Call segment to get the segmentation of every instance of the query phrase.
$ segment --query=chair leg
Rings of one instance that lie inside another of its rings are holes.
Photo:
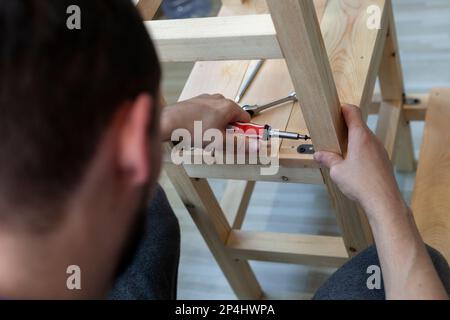
[[[231,230],[229,223],[206,179],[198,179],[190,178],[183,167],[172,164],[166,164],[166,172],[194,221],[236,295],[240,299],[260,299],[262,296],[262,291],[258,282],[248,262],[243,260],[237,260],[231,256],[225,245]]]
[[[395,102],[401,102],[403,107],[403,101],[405,94],[402,70],[396,32],[394,17],[391,1],[387,1],[387,5],[389,21],[389,28],[380,68],[379,77],[382,96],[384,101]],[[398,138],[396,156],[393,160],[398,169],[402,171],[414,171],[416,168],[416,162],[414,154],[414,149],[410,126],[403,114],[400,117],[400,124],[398,128]]]

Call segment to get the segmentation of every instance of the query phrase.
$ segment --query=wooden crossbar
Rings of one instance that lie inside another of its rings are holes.
[[[292,81],[297,92],[304,116],[309,130],[317,150],[324,150],[341,154],[346,151],[346,136],[345,125],[340,110],[340,104],[328,57],[323,40],[318,20],[313,2],[290,0],[281,2],[274,0],[269,0],[268,4],[273,18],[279,42],[287,62]]]
[[[175,20],[166,20],[145,22],[147,27],[156,45],[161,60],[166,62],[177,61],[199,61],[232,60],[275,59],[283,57],[278,44],[274,27],[270,15],[250,15],[248,16],[232,16]]]
[[[400,59],[400,54],[398,46],[392,3],[389,0],[386,4],[386,13],[389,24],[388,34],[385,42],[382,61],[379,72],[379,76],[381,92],[383,99],[400,108],[400,112],[394,111],[393,115],[398,117],[397,121],[398,125],[396,129],[398,137],[394,139],[399,140],[398,147],[398,151],[393,159],[396,165],[399,170],[413,172],[416,168],[416,163],[414,154],[414,150],[411,131],[410,127],[405,117],[404,109],[404,100],[405,92],[403,80],[403,74]],[[384,113],[392,113],[385,108],[389,109],[389,105],[385,104],[382,111]],[[380,122],[386,120],[380,117],[379,123],[379,127],[385,125]]]
[[[398,139],[398,133],[401,128],[402,112],[402,103],[398,101],[393,101],[391,102],[384,102],[381,104],[379,116],[378,125],[376,131],[377,136],[381,140],[387,151],[388,155],[391,160],[395,159],[397,149]]]
[[[346,251],[344,243],[341,237],[320,236],[312,235],[303,235],[279,233],[257,232],[234,230],[230,233],[227,243],[227,248],[231,250],[231,254],[235,257],[241,259],[289,263],[308,265],[314,265],[332,267],[339,267],[348,260],[348,255]]]
[[[280,167],[277,173],[272,175],[261,175],[261,169],[267,166],[253,165],[192,165],[184,165],[184,167],[190,177],[197,178],[228,179],[236,180],[259,181],[271,182],[290,183],[319,184],[324,184],[320,169],[316,168],[298,168]]]

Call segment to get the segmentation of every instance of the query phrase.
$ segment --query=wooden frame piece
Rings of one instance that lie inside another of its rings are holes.
[[[407,102],[403,105],[403,111],[405,118],[407,122],[416,121],[425,121],[427,111],[427,107],[429,99],[429,94],[417,93],[413,93],[407,96],[410,99],[417,100],[417,103],[411,104]],[[379,115],[381,106],[383,99],[379,93],[375,93],[373,99],[373,100],[369,107],[369,114],[374,115]]]
[[[346,146],[346,133],[344,121],[340,112],[340,104],[337,92],[315,9],[314,3],[308,0],[287,0],[282,2],[275,0],[267,0],[268,4],[277,33],[277,37],[285,57],[294,86],[298,94],[300,104],[310,133],[313,139],[316,150],[324,150],[341,154],[345,152]]]
[[[387,5],[387,11],[389,22],[389,29],[384,47],[383,58],[380,68],[379,75],[381,94],[384,100],[389,101],[402,101],[405,95],[402,70],[400,60],[400,55],[397,42],[396,28],[393,13],[392,3],[388,0]]]
[[[269,6],[282,50],[285,56],[297,92],[301,92],[299,99],[305,120],[311,134],[316,150],[330,151],[342,154],[346,153],[346,128],[340,110],[340,103],[325,45],[328,41],[328,48],[332,47],[333,39],[330,35],[323,40],[313,4],[308,0],[291,0],[281,3],[275,0],[268,0]],[[357,205],[346,198],[333,183],[327,170],[322,170],[323,176],[336,210],[338,223],[343,233],[345,243],[349,254],[353,255],[368,247],[374,241],[366,218],[363,212]],[[340,87],[359,88],[353,95],[352,99],[360,105],[368,97],[372,97],[376,76],[377,65],[381,58],[382,45],[384,40],[383,31],[376,30],[372,32],[365,28],[368,40],[366,51],[371,51],[367,57],[366,69],[361,72],[365,79],[362,86],[358,83],[361,79],[353,77],[349,79],[340,79]],[[341,15],[337,14],[346,5],[344,1],[333,1],[326,8],[322,22],[323,29],[328,30],[341,24]],[[382,27],[386,25],[384,1],[379,0],[379,4],[382,11]],[[344,24],[347,29],[348,25],[360,20],[348,20]],[[357,62],[360,57],[354,57],[350,61]],[[345,32],[339,39],[347,39]],[[349,30],[356,30],[357,26],[353,25]]]
[[[450,190],[450,167],[449,163],[450,153],[450,134],[448,128],[448,120],[450,116],[450,89],[436,88],[430,94],[429,112],[427,115],[419,164],[417,171],[416,182],[412,197],[412,209],[417,226],[425,242],[440,252],[450,262],[450,248],[449,244],[450,236],[450,204],[448,197]]]
[[[274,175],[261,176],[261,169],[266,166],[254,165],[208,165],[183,165],[188,175],[193,178],[229,179],[236,180],[257,181],[268,182],[291,183],[318,184],[323,184],[324,182],[321,174],[321,170],[317,168],[299,168],[279,167],[278,173]]]
[[[356,105],[360,107],[365,118],[368,113],[368,107],[372,101],[374,89],[383,53],[383,49],[388,26],[386,0],[362,0],[350,3],[345,1],[331,1],[327,7],[321,26],[325,44],[327,49],[340,101],[344,103]],[[375,5],[380,9],[381,15],[379,29],[371,29],[367,27],[368,14],[367,8]]]
[[[163,20],[146,22],[147,27],[157,48],[161,60],[165,62],[178,61],[207,61],[230,60],[276,59],[283,57],[279,47],[270,15],[231,16],[224,16],[208,18],[200,18],[177,20]]]
[[[405,93],[403,80],[403,76],[400,59],[400,53],[398,47],[396,30],[392,5],[391,1],[387,1],[387,11],[389,22],[389,26],[388,35],[385,44],[383,58],[380,68],[379,74],[381,94],[383,99],[396,105],[400,106],[400,113],[398,119],[399,124],[397,128],[391,129],[391,131],[398,130],[398,135],[397,139],[401,140],[398,144],[399,149],[396,155],[393,159],[398,169],[402,171],[413,172],[416,168],[416,162],[414,153],[414,149],[411,131],[409,124],[406,119],[403,107]],[[380,117],[381,122],[385,119]],[[384,125],[382,122],[379,127]]]
[[[346,127],[340,111],[341,102],[359,105],[364,115],[379,111],[380,119],[377,134],[384,142],[392,159],[398,152],[398,136],[403,134],[406,142],[408,129],[403,102],[403,86],[400,61],[391,51],[398,52],[392,9],[390,0],[362,0],[357,3],[340,0],[267,0],[268,8],[263,0],[224,0],[225,4],[217,18],[148,22],[147,25],[159,48],[160,55],[167,61],[228,60],[197,62],[179,100],[184,100],[203,93],[220,93],[233,100],[249,66],[250,61],[227,61],[232,59],[283,58],[287,61],[267,60],[244,99],[243,103],[262,102],[244,100],[260,98],[266,99],[285,94],[294,88],[299,95],[299,103],[293,103],[263,114],[253,119],[258,123],[268,123],[279,129],[307,132],[312,136],[315,149],[346,154]],[[166,171],[189,212],[238,297],[251,299],[261,297],[262,291],[248,263],[249,259],[330,266],[338,266],[373,243],[370,227],[362,209],[343,195],[331,180],[328,170],[320,168],[310,155],[299,155],[296,150],[298,146],[291,141],[283,141],[280,148],[280,172],[274,176],[260,176],[261,165],[190,165],[178,166],[166,162]],[[343,237],[333,237],[240,231],[256,181],[326,184],[338,221]],[[228,184],[220,205],[208,184],[206,178],[235,179]],[[371,30],[366,26],[368,6],[376,4],[381,10],[380,28]],[[372,102],[376,79],[379,74],[383,98]],[[422,108],[411,109],[411,117],[419,117]],[[238,17],[250,13],[263,15]],[[291,79],[285,76],[289,72]]]
[[[392,161],[396,156],[397,147],[398,143],[398,133],[399,131],[402,113],[402,103],[397,101],[391,102],[385,102],[381,103],[378,122],[376,132],[376,134],[382,142],[385,147],[389,157]]]
[[[227,247],[231,250],[231,254],[235,257],[241,259],[266,261],[332,267],[339,267],[347,261],[348,257],[343,240],[339,237],[308,235],[287,234],[281,233],[255,232],[233,230],[230,234],[227,243]]]

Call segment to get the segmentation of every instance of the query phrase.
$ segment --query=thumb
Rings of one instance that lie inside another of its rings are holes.
[[[332,167],[337,165],[343,161],[343,158],[339,155],[335,153],[322,151],[320,152],[316,152],[314,155],[314,159],[321,164],[328,168],[332,168]]]
[[[241,110],[237,110],[233,113],[232,118],[230,122],[241,122],[246,123],[251,121],[251,117],[250,114],[245,111]]]

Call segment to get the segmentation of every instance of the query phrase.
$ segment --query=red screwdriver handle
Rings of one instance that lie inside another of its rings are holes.
[[[268,125],[260,125],[252,123],[247,123],[235,122],[237,123],[230,124],[227,129],[229,130],[233,130],[232,134],[233,133],[239,134],[243,134],[248,137],[251,138],[267,139],[270,128]]]

